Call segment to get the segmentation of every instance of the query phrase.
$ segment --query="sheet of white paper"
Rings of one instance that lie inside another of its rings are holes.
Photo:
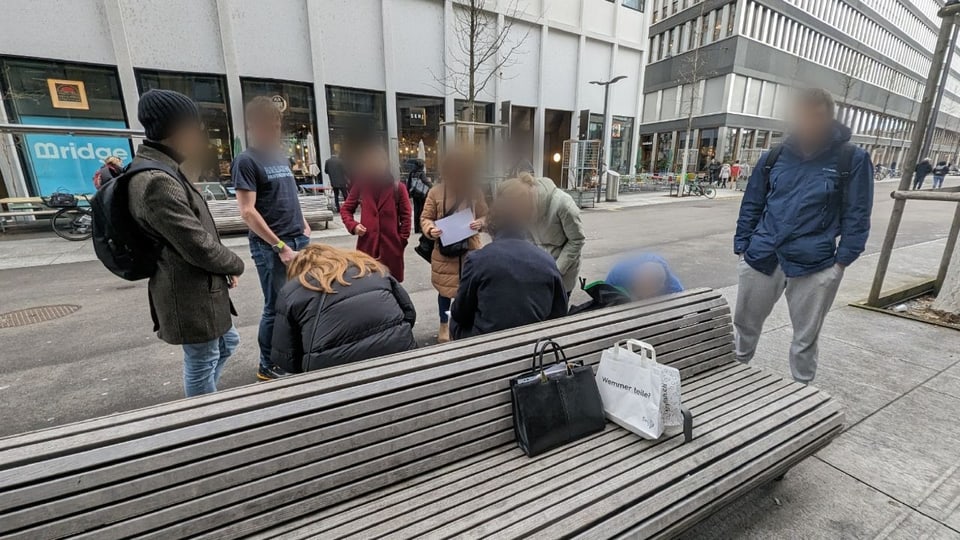
[[[440,239],[443,245],[450,245],[473,236],[478,233],[470,228],[470,223],[474,221],[474,217],[472,209],[465,209],[454,213],[450,216],[439,219],[435,221],[436,225],[442,232]]]

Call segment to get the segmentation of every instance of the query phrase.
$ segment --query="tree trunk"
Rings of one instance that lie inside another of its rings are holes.
[[[931,307],[934,310],[960,316],[960,249],[955,249],[953,253],[940,291]]]

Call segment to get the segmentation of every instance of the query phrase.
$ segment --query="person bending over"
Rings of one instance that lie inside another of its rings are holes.
[[[451,309],[451,333],[454,339],[461,339],[566,316],[568,300],[562,277],[553,258],[530,241],[528,232],[533,225],[536,217],[535,186],[532,177],[526,174],[521,178],[508,180],[501,187],[487,223],[493,242],[487,246],[466,256],[457,294]]]
[[[683,287],[679,280],[662,257],[649,253],[641,253],[625,259],[615,264],[606,277],[606,283],[620,288],[626,291],[633,300],[642,300],[683,291]]]
[[[271,361],[289,373],[300,373],[414,349],[417,345],[412,331],[416,318],[415,309],[407,293],[380,263],[367,254],[357,251],[340,250],[324,244],[311,244],[300,251],[298,256],[289,266],[288,274],[290,279],[278,294],[271,352]]]

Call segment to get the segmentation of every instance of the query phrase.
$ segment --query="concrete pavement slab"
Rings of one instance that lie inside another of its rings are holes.
[[[937,391],[951,396],[960,399],[960,363],[958,365],[938,375],[926,383],[925,386]],[[951,370],[958,374],[954,375]]]
[[[910,363],[939,371],[956,363],[960,358],[960,332],[903,318],[887,315],[847,306],[831,311],[822,335],[882,354],[890,354]]]
[[[931,496],[937,494],[938,499],[956,501],[959,493],[958,472],[960,465],[960,423],[956,422],[960,414],[960,399],[920,386],[847,431],[818,454],[821,459],[848,474],[912,507],[918,508],[931,505]],[[957,509],[948,507],[941,509],[940,515],[930,514],[934,518],[944,520]]]
[[[770,483],[757,488],[681,536],[683,540],[718,540],[739,539],[748,540],[795,539],[799,540],[884,538],[910,540],[919,538],[938,539],[956,539],[960,533],[924,515],[843,473],[814,457],[804,461],[789,471],[783,481]]]

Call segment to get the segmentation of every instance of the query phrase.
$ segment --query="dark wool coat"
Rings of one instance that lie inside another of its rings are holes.
[[[356,249],[370,255],[388,268],[392,276],[400,282],[404,280],[404,251],[407,245],[411,230],[412,209],[406,187],[400,182],[377,189],[371,186],[372,181],[360,180],[354,182],[346,201],[341,206],[340,213],[347,231],[354,235],[358,224],[362,224],[367,230],[365,236],[358,236]],[[358,206],[362,209],[359,223],[354,216]]]
[[[233,324],[231,315],[236,314],[229,297],[227,276],[238,276],[245,270],[241,257],[221,244],[217,229],[203,196],[185,177],[178,179],[156,169],[136,174],[129,183],[129,208],[132,216],[147,234],[158,239],[162,247],[156,273],[149,279],[148,292],[154,328],[161,340],[171,344],[198,344],[220,338]],[[163,163],[176,171],[180,165],[171,157],[157,148],[141,144],[134,159],[149,159]]]
[[[357,268],[347,269],[345,277],[350,284],[345,286],[335,282],[331,285],[335,292],[328,294],[304,288],[298,279],[291,280],[282,288],[276,303],[276,316],[272,345],[271,361],[289,372],[297,373],[329,367],[414,349],[417,345],[412,332],[416,317],[415,309],[407,293],[393,277],[370,274],[356,279]]]

